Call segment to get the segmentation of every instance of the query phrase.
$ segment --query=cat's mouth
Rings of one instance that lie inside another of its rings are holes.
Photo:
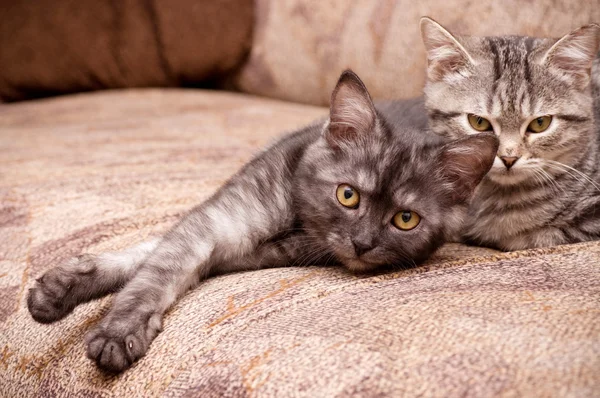
[[[369,255],[356,256],[353,251],[336,248],[334,251],[336,256],[348,269],[354,272],[364,272],[373,270],[381,266],[383,264],[380,262],[374,261],[371,259],[365,258]]]
[[[346,238],[348,242],[348,246],[344,244],[344,238],[336,234],[331,233],[327,237],[327,241],[333,253],[340,262],[349,270],[355,272],[365,272],[373,270],[383,265],[383,263],[372,258],[375,257],[372,253],[366,253],[358,257],[351,245],[349,238]]]
[[[510,170],[503,166],[494,166],[490,170],[487,175],[488,178],[494,182],[503,185],[512,185],[521,183],[532,178],[531,173],[527,169],[519,167],[512,167]]]

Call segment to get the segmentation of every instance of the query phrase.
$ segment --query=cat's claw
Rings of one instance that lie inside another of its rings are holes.
[[[135,321],[131,321],[130,317],[113,321],[105,320],[86,336],[88,358],[94,360],[99,368],[107,371],[116,373],[121,372],[128,368],[146,353],[152,341],[161,330],[161,317],[158,313],[147,316],[134,316]]]
[[[86,287],[93,278],[96,270],[96,256],[85,254],[71,259],[65,264],[51,269],[41,276],[29,291],[27,301],[29,312],[36,321],[42,323],[53,323],[67,316],[82,300],[86,293]]]

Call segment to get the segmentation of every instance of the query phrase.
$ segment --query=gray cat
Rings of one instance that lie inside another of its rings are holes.
[[[143,356],[161,328],[163,314],[180,296],[210,275],[235,271],[318,263],[338,263],[355,272],[370,271],[384,267],[402,267],[418,264],[461,228],[474,189],[492,165],[499,144],[493,133],[472,136],[444,144],[441,139],[405,125],[402,114],[391,115],[376,109],[364,85],[354,73],[347,71],[342,74],[332,95],[329,118],[285,137],[251,161],[207,201],[192,210],[161,238],[119,253],[80,256],[46,272],[28,293],[28,308],[34,319],[48,324],[65,317],[79,304],[119,290],[109,312],[87,337],[87,355],[105,370],[120,372]]]
[[[478,188],[470,209],[464,235],[467,241],[506,250],[540,247],[598,239],[600,235],[600,155],[598,144],[600,137],[600,64],[592,71],[592,65],[600,47],[600,26],[593,24],[582,27],[557,40],[528,37],[455,37],[433,20],[424,17],[421,21],[421,30],[427,53],[428,63],[425,99],[430,128],[439,135],[455,139],[493,131],[500,139],[498,155],[489,173]]]

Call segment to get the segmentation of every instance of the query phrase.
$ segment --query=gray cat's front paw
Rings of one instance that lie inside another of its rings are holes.
[[[162,320],[161,314],[143,315],[132,314],[124,318],[120,317],[104,321],[88,334],[86,338],[88,358],[94,360],[101,369],[112,372],[121,372],[129,367],[146,353],[152,341],[161,330]]]
[[[35,285],[29,290],[27,301],[29,312],[36,321],[42,323],[51,323],[60,320],[73,311],[76,306],[83,301],[87,294],[96,271],[96,256],[85,254],[74,258],[65,264],[49,270],[42,277],[38,278]]]

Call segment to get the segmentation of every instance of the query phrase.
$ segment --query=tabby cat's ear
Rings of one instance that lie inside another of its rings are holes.
[[[499,143],[498,139],[495,134],[490,132],[472,135],[464,138],[453,141],[443,146],[439,154],[440,169],[446,181],[452,185],[452,194],[457,201],[464,201],[470,199],[475,189],[492,166],[498,149]]]
[[[577,29],[558,40],[546,53],[542,59],[542,63],[558,74],[564,79],[574,84],[581,89],[586,88],[590,80],[592,64],[600,48],[600,26],[596,24],[590,24]]]
[[[420,21],[420,27],[422,39],[426,50],[428,67],[427,70],[427,76],[429,80],[435,82],[456,74],[464,73],[469,67],[474,62],[466,50],[454,36],[439,24],[432,19],[424,16]]]
[[[345,142],[351,142],[371,134],[375,128],[377,115],[373,102],[365,86],[358,76],[350,70],[347,70],[342,73],[332,94],[330,109],[330,119],[326,134],[326,139],[331,146],[336,147]]]

